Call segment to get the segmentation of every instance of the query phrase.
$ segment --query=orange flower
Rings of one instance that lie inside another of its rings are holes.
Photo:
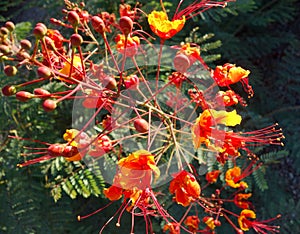
[[[249,231],[250,228],[252,228],[258,233],[278,233],[279,226],[272,226],[265,224],[272,221],[281,217],[282,216],[278,215],[274,218],[267,220],[260,221],[252,220],[250,219],[256,219],[256,215],[254,211],[247,209],[243,209],[245,210],[242,210],[238,218],[238,222],[240,227],[243,231]]]
[[[209,216],[205,216],[203,219],[203,221],[207,226],[209,229],[214,230],[215,228],[216,227],[214,218]]]
[[[218,105],[223,106],[230,106],[235,105],[239,103],[239,99],[243,100],[232,90],[228,90],[226,91],[219,91],[216,96],[216,101]],[[242,102],[241,104],[244,105],[246,105]]]
[[[185,219],[184,223],[188,228],[188,230],[194,233],[196,233],[196,231],[197,231],[199,227],[200,219],[199,220],[198,216],[192,215],[194,216],[189,216]]]
[[[248,218],[255,219],[256,217],[256,215],[254,211],[246,209],[245,209],[243,210],[242,210],[239,217],[238,216],[238,221],[240,228],[244,231],[248,231],[252,226],[251,221],[248,220]]]
[[[121,175],[120,184],[123,189],[132,189],[134,186],[140,189],[144,189],[150,186],[152,180],[152,176],[154,173],[154,181],[159,178],[160,173],[159,169],[156,165],[153,155],[149,152],[145,150],[139,150],[122,159],[118,161],[119,168],[119,172]]]
[[[199,198],[201,190],[200,186],[195,177],[190,173],[185,171],[181,171],[180,173],[176,174],[174,179],[170,182],[169,190],[171,194],[175,194],[175,199],[177,203],[182,205],[183,206],[187,206],[196,199]]]
[[[91,144],[91,148],[89,152],[89,156],[90,155],[94,157],[98,157],[102,156],[111,150],[112,150],[112,142],[108,136],[104,135],[100,136],[98,136],[96,140]]]
[[[159,37],[164,40],[172,38],[172,37],[182,29],[185,23],[185,17],[184,15],[181,19],[171,20],[173,21],[168,20],[168,17],[166,13],[162,11],[152,11],[148,16],[148,22],[152,31]]]
[[[118,52],[123,54],[126,47],[126,56],[131,57],[133,57],[138,51],[138,46],[140,45],[140,41],[139,37],[135,36],[131,37],[129,35],[126,37],[122,34],[118,34],[115,40],[117,44],[117,50]],[[126,39],[127,37],[127,41]]]
[[[215,171],[207,172],[206,175],[206,179],[208,182],[209,183],[215,183],[217,181],[218,177],[221,172],[220,170],[213,170]]]
[[[228,86],[232,84],[236,83],[240,81],[242,84],[246,92],[247,91],[248,92],[249,96],[253,96],[253,91],[251,86],[249,85],[248,80],[248,76],[251,72],[240,67],[236,67],[236,65],[234,64],[227,63],[222,66],[217,66],[213,72],[212,70],[212,76],[213,78],[219,86]]]
[[[173,222],[172,223],[168,223],[164,225],[163,230],[164,232],[169,231],[169,234],[180,234],[180,224]]]
[[[68,77],[69,78],[67,78],[60,76],[57,78],[60,80],[65,81],[69,83],[74,83],[74,81],[69,80],[70,71],[72,68],[71,78],[81,81],[83,78],[82,73],[81,75],[82,68],[81,59],[80,57],[75,55],[73,58],[73,63],[71,68],[71,59],[69,59],[64,63],[62,69],[58,71],[60,73]]]
[[[247,194],[239,193],[235,195],[234,200],[235,205],[243,209],[248,209],[249,207],[250,201],[245,201],[253,195],[250,193]]]
[[[132,153],[127,157],[119,160],[118,164],[119,170],[115,176],[113,183],[113,185],[109,188],[104,189],[104,195],[111,200],[116,200],[120,199],[123,194],[127,197],[131,198],[133,204],[137,199],[140,193],[146,189],[149,188],[152,181],[152,177],[154,173],[154,181],[159,177],[160,173],[159,169],[155,163],[154,156],[149,152],[145,150],[139,150]]]
[[[218,124],[222,124],[228,126],[234,126],[240,123],[242,119],[241,116],[236,113],[236,110],[230,112],[224,111],[223,110],[219,111],[211,109],[207,109],[202,112],[202,113],[196,120],[196,121],[192,128],[193,139],[193,143],[195,148],[199,148],[203,142],[204,143],[209,147],[210,146],[210,142],[209,137],[211,137],[212,133],[212,127],[216,126]],[[215,134],[216,137],[224,137],[225,133],[226,132],[219,131],[217,130],[214,132],[219,134]]]
[[[239,181],[242,179],[241,170],[239,167],[234,167],[232,168],[227,170],[225,176],[225,180],[228,186],[232,187],[233,188],[243,188],[243,189],[248,187],[247,183],[242,181]]]
[[[48,29],[47,30],[46,36],[53,41],[55,48],[59,50],[63,49],[63,42],[67,40],[61,35],[61,34],[58,30]]]
[[[109,96],[109,92],[108,91],[104,92],[102,92],[94,90],[86,90],[87,94],[82,103],[82,105],[86,108],[92,108],[90,109],[99,108],[103,108],[111,112],[112,108],[111,100]]]

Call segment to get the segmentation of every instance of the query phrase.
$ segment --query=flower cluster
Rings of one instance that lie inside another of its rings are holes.
[[[121,225],[120,218],[124,211],[131,213],[132,217],[131,233],[134,233],[134,218],[138,216],[145,219],[146,233],[154,233],[153,220],[160,220],[163,231],[172,234],[178,234],[183,230],[188,233],[214,233],[227,221],[238,234],[252,229],[259,233],[278,232],[278,227],[267,224],[275,219],[260,221],[256,218],[254,207],[250,200],[252,194],[245,179],[263,165],[255,153],[255,147],[267,145],[282,145],[283,134],[277,124],[253,131],[243,132],[234,129],[243,123],[243,118],[237,110],[246,106],[246,101],[235,91],[235,87],[241,85],[250,99],[254,94],[252,88],[249,84],[250,71],[235,64],[228,63],[211,68],[205,62],[200,55],[201,47],[192,42],[173,45],[168,49],[174,52],[170,59],[174,70],[168,68],[167,72],[163,69],[164,43],[182,30],[189,19],[213,7],[224,7],[233,0],[217,1],[197,0],[185,8],[179,3],[172,20],[168,15],[161,0],[162,10],[149,12],[147,16],[141,15],[142,10],[124,3],[119,6],[119,16],[113,13],[103,12],[93,15],[86,10],[84,3],[76,4],[66,0],[65,16],[62,20],[51,18],[52,28],[48,28],[44,23],[37,23],[33,31],[35,39],[34,44],[27,40],[16,41],[13,22],[7,22],[0,30],[0,58],[4,66],[4,73],[8,76],[15,76],[21,67],[36,70],[37,78],[18,84],[8,84],[1,89],[4,96],[15,96],[20,102],[26,102],[32,99],[40,99],[42,108],[47,112],[54,111],[63,101],[76,100],[76,108],[82,108],[82,117],[92,109],[85,123],[80,129],[66,129],[61,143],[51,143],[39,142],[47,146],[38,152],[29,153],[25,156],[43,155],[20,163],[18,166],[23,167],[60,157],[64,158],[68,161],[87,161],[95,163],[108,159],[116,164],[113,178],[103,191],[104,196],[111,202],[121,201],[117,225]],[[215,160],[204,176],[197,175],[196,168],[207,162],[199,157],[200,153],[212,156]],[[49,82],[63,84],[65,91],[50,92],[42,87]],[[143,31],[141,22],[145,17],[154,35]],[[167,210],[171,206],[182,207],[183,213],[173,215]],[[64,27],[72,32],[70,37],[64,36],[54,26]],[[236,207],[233,212],[227,208],[228,202]],[[159,39],[159,49],[154,48],[155,39]],[[100,232],[114,219],[115,215],[109,219]],[[169,195],[169,202],[162,198]],[[80,220],[91,216],[79,216]],[[102,208],[92,213],[100,212]],[[147,67],[150,60],[152,65]],[[30,89],[33,85],[38,88]],[[241,162],[246,162],[243,167]],[[208,189],[211,185],[214,189]]]

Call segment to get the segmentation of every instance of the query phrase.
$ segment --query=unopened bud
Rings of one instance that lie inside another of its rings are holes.
[[[38,39],[40,39],[44,37],[46,35],[47,31],[47,27],[42,23],[38,23],[38,25],[37,23],[33,31],[34,36]]]
[[[4,73],[8,76],[12,76],[16,75],[18,70],[17,69],[15,66],[7,65],[4,67]]]
[[[35,95],[44,96],[49,96],[52,94],[50,92],[42,88],[36,88],[35,90],[34,88],[34,93]]]
[[[125,36],[129,36],[127,35],[130,34],[133,28],[133,22],[131,18],[127,16],[122,16],[124,17],[121,17],[119,21],[119,25],[122,31]]]
[[[190,67],[190,63],[189,59],[186,55],[179,53],[181,54],[177,54],[174,58],[174,66],[176,70],[177,71],[181,73],[182,73],[186,72],[189,67]]]
[[[99,32],[97,33],[103,34],[105,31],[105,25],[103,20],[98,16],[93,16],[91,19],[92,26],[96,32]]]
[[[117,87],[117,83],[115,79],[115,78],[108,76],[106,76],[102,81],[103,86],[107,88],[108,89],[113,90]]]
[[[75,11],[70,11],[67,16],[68,22],[74,27],[75,27],[79,24],[80,20],[80,18],[77,12]]]
[[[47,112],[54,111],[52,110],[56,109],[57,106],[56,101],[49,99],[48,99],[44,101],[43,104],[43,109]]]
[[[11,96],[15,94],[16,92],[16,87],[11,85],[7,85],[2,88],[2,92],[4,96]]]
[[[9,21],[5,23],[5,27],[11,32],[15,29],[15,24],[13,22]]]
[[[26,50],[30,50],[32,46],[31,42],[29,40],[25,39],[24,39],[20,41],[20,46],[21,44],[22,49]]]
[[[9,46],[5,45],[1,44],[3,45],[0,45],[0,52],[4,54],[8,54],[10,51],[11,50]]]
[[[25,102],[32,98],[34,95],[29,92],[25,91],[20,91],[16,93],[16,97],[19,101],[24,102]]]
[[[2,35],[6,35],[10,32],[9,31],[6,27],[2,27],[1,26],[0,31]]]
[[[149,126],[148,122],[145,119],[139,118],[134,121],[134,126],[136,130],[137,131],[141,133],[144,133],[148,131],[149,130]]]
[[[52,72],[51,71],[48,67],[44,66],[40,67],[37,69],[37,72],[38,76],[46,79],[50,78],[52,76]]]
[[[83,40],[82,36],[78,34],[73,34],[70,39],[70,40],[72,47],[78,47],[82,44]]]

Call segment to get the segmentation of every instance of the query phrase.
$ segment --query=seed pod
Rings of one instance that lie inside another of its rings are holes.
[[[4,96],[11,96],[15,94],[16,92],[16,87],[11,85],[7,85],[2,88],[2,92]]]
[[[134,121],[134,126],[137,132],[144,133],[148,131],[149,130],[149,126],[148,122],[145,119],[139,118],[135,120]]]
[[[25,91],[20,91],[16,93],[16,97],[19,101],[24,102],[28,101],[30,99],[34,96],[32,93]]]
[[[15,66],[7,65],[4,67],[4,73],[8,76],[12,76],[16,75],[18,70],[17,69]]]
[[[54,108],[55,110],[57,106],[56,101],[49,99],[48,99],[44,101],[43,104],[43,108],[46,112],[50,112],[54,110]]]

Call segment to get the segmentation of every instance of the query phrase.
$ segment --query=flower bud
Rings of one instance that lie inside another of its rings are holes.
[[[11,85],[7,85],[2,88],[2,92],[4,96],[11,96],[15,94],[16,92],[16,87]]]
[[[117,83],[115,79],[115,78],[108,76],[106,76],[102,81],[103,86],[107,88],[108,89],[113,90],[117,87]]]
[[[15,26],[13,22],[9,21],[5,23],[5,27],[11,32],[15,29]]]
[[[36,88],[35,90],[34,88],[34,93],[35,95],[44,96],[49,96],[52,94],[50,92],[42,88]]]
[[[70,40],[72,47],[78,47],[82,44],[83,40],[82,36],[78,34],[73,34],[70,39]]]
[[[4,67],[4,73],[8,76],[12,76],[16,75],[18,70],[17,69],[15,66],[7,65]]]
[[[134,121],[134,126],[137,132],[144,133],[148,131],[149,130],[149,126],[148,122],[145,119],[139,118]]]
[[[1,27],[0,30],[1,34],[4,35],[8,35],[9,31],[6,27]]]
[[[70,24],[74,27],[75,27],[79,24],[80,20],[80,18],[76,11],[70,11],[67,16],[67,19]]]
[[[3,45],[0,45],[0,52],[3,54],[8,54],[10,51],[11,50],[9,46],[5,45],[1,44]]]
[[[31,42],[29,40],[25,39],[24,39],[20,41],[20,46],[21,44],[22,49],[26,50],[30,50],[32,46]]]
[[[52,76],[52,72],[51,71],[48,67],[44,66],[40,67],[37,69],[37,72],[38,76],[46,79],[50,78]]]
[[[34,95],[29,92],[25,91],[20,91],[16,93],[16,97],[19,101],[24,102],[25,102],[32,98]]]
[[[44,101],[43,104],[43,108],[46,112],[50,112],[54,110],[54,108],[55,110],[57,106],[56,101],[49,99],[48,99]]]
[[[180,53],[178,54],[174,57],[173,63],[174,61],[174,66],[176,70],[177,71],[181,73],[182,73],[186,72],[189,67],[190,67],[190,63],[189,58],[185,55]]]
[[[91,19],[92,26],[96,32],[99,32],[97,33],[103,34],[105,31],[105,25],[103,20],[98,16],[93,16]]]
[[[38,39],[39,39],[43,38],[46,34],[47,32],[47,28],[44,24],[40,23],[36,24],[36,25],[33,31],[34,36]]]
[[[133,22],[131,18],[127,16],[122,16],[124,17],[121,17],[119,21],[119,25],[122,31],[125,36],[129,36],[127,35],[130,34],[133,28]]]

